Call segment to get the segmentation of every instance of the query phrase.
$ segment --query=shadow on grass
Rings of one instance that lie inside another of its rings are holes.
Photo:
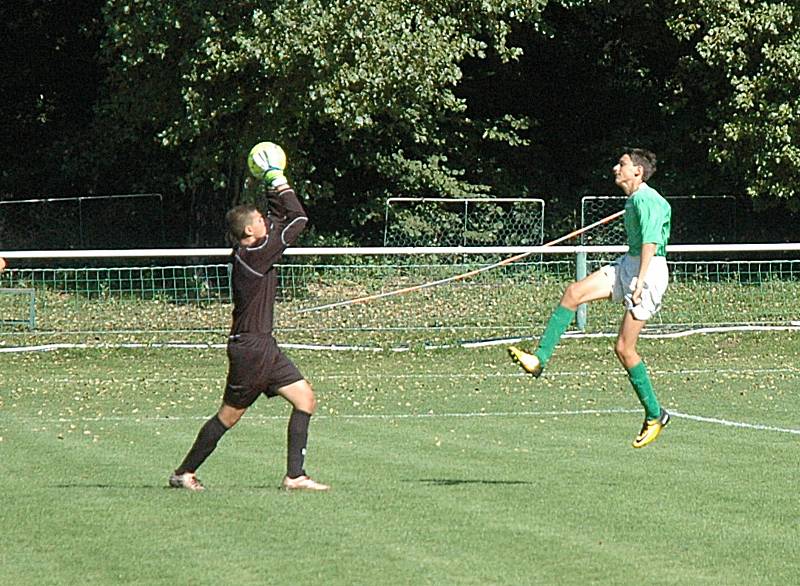
[[[435,486],[443,486],[474,485],[499,486],[508,485],[530,485],[534,483],[528,481],[510,480],[496,480],[474,479],[437,479],[432,479],[407,480],[404,482],[418,482]]]
[[[52,485],[53,488],[64,489],[151,489],[169,489],[170,487],[165,484],[144,484],[140,485],[123,483],[64,483]]]
[[[177,493],[190,492],[185,490],[169,486],[165,483],[161,484],[142,484],[138,485],[134,484],[116,483],[64,483],[52,485],[52,488],[63,489],[90,489],[107,490],[111,489],[160,490],[173,491]],[[237,490],[270,490],[278,492],[287,492],[278,484],[273,485],[259,485],[237,486]],[[218,486],[217,491],[230,487]],[[213,485],[210,489],[207,487],[208,490],[213,490]]]

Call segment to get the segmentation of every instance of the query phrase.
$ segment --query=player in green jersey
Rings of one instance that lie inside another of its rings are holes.
[[[644,423],[632,446],[639,449],[654,441],[669,421],[669,413],[659,404],[646,368],[635,346],[646,321],[658,311],[669,280],[666,258],[666,248],[670,234],[671,208],[667,201],[646,183],[656,170],[656,156],[645,149],[632,148],[625,150],[613,170],[616,185],[627,195],[624,219],[629,249],[626,254],[583,279],[568,286],[547,324],[536,350],[531,353],[514,346],[509,348],[509,355],[527,372],[538,378],[552,355],[558,341],[574,318],[579,305],[602,299],[608,299],[625,304],[625,311],[614,348],[616,355],[628,373],[630,381],[645,411]]]

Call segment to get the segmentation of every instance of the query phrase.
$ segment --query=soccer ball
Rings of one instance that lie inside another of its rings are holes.
[[[250,171],[254,177],[262,179],[266,171],[272,168],[284,170],[286,166],[286,155],[282,148],[277,144],[270,142],[260,142],[251,148],[247,158],[247,164]],[[260,164],[256,162],[255,157],[259,160]],[[267,168],[263,168],[265,164]]]

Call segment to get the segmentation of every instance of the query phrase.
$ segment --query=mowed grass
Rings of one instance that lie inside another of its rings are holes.
[[[107,348],[0,354],[0,488],[3,532],[0,541],[0,578],[4,584],[784,584],[800,582],[800,530],[798,526],[800,341],[794,332],[711,335],[639,342],[661,401],[678,415],[655,444],[638,451],[629,446],[643,419],[639,406],[607,339],[565,339],[542,379],[520,375],[501,347],[400,352],[288,352],[315,387],[320,405],[312,424],[307,466],[310,473],[335,487],[327,494],[287,493],[277,488],[284,471],[287,403],[261,398],[199,471],[208,489],[200,495],[166,488],[166,478],[191,445],[200,426],[217,408],[226,371],[225,350],[174,348],[124,350]]]

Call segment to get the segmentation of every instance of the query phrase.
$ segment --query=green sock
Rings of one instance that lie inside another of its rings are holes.
[[[547,324],[544,332],[539,342],[539,345],[535,353],[544,367],[547,364],[560,338],[575,317],[576,312],[565,307],[559,304],[552,314]]]
[[[628,370],[629,378],[632,385],[641,403],[645,409],[647,419],[651,420],[659,417],[661,413],[661,408],[657,399],[645,366],[643,361],[640,362]]]

